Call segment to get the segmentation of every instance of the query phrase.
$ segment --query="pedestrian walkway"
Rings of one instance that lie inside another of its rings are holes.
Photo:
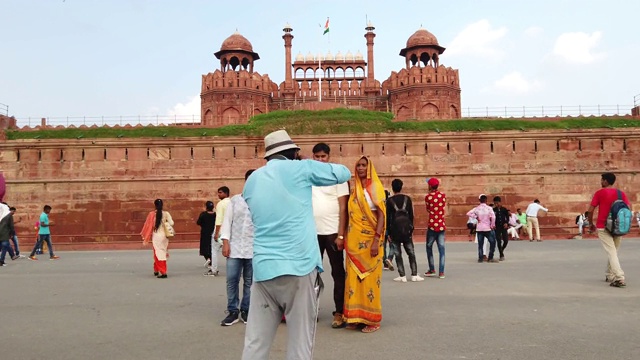
[[[476,243],[452,243],[447,245],[447,279],[428,278],[421,282],[396,283],[392,280],[398,273],[385,271],[382,286],[383,321],[381,330],[371,335],[331,328],[332,293],[326,290],[322,296],[314,360],[345,358],[393,359],[640,359],[638,323],[638,299],[640,295],[640,239],[624,239],[620,256],[627,278],[627,289],[611,288],[604,280],[606,256],[597,240],[573,240],[534,242],[510,242],[506,261],[494,264],[476,262]],[[151,251],[61,252],[59,261],[9,261],[8,266],[0,268],[0,297],[2,301],[3,359],[87,360],[140,359],[240,359],[245,326],[241,323],[222,328],[219,323],[226,305],[225,278],[202,277],[202,262],[196,250],[172,250],[168,263],[169,279],[156,279],[153,275]],[[272,359],[283,359],[286,349],[286,325],[280,325],[272,353]],[[427,269],[424,245],[416,245],[419,270],[422,274]],[[333,287],[329,274],[324,275],[327,290]]]

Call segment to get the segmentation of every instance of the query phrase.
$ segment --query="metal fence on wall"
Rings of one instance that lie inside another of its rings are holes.
[[[468,107],[461,109],[462,118],[531,118],[579,116],[603,116],[626,115],[631,114],[631,109],[636,106],[640,106],[640,94],[634,97],[634,105],[573,105],[543,106],[524,106],[516,107],[512,106],[496,107]],[[200,115],[144,115],[122,116],[93,116],[41,117],[16,117],[18,127],[34,127],[42,124],[42,118],[46,118],[46,124],[50,126],[62,126],[67,127],[72,125],[76,127],[83,126],[101,126],[106,125],[110,126],[141,125],[178,125],[191,126],[200,124]],[[2,104],[0,104],[0,113],[2,113]],[[8,105],[5,110],[8,114]]]
[[[6,104],[0,103],[0,115],[3,115],[8,116],[9,114],[9,106]]]
[[[462,109],[462,117],[479,118],[508,118],[512,117],[517,118],[546,117],[565,117],[570,116],[574,117],[581,116],[601,116],[605,115],[607,116],[631,114],[632,105],[578,105],[572,106],[561,105],[557,106],[532,106],[510,107],[506,106],[502,107],[468,107]]]

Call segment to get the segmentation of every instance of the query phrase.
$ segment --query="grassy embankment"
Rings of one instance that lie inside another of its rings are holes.
[[[6,132],[7,140],[26,139],[122,138],[159,137],[245,136],[261,136],[275,130],[285,128],[292,135],[309,134],[352,134],[398,132],[468,132],[481,131],[565,129],[625,128],[640,127],[640,120],[627,118],[608,118],[588,117],[556,119],[471,119],[419,122],[415,121],[401,122],[392,122],[393,114],[372,111],[341,109],[322,111],[277,111],[256,116],[247,125],[233,125],[217,128],[178,126],[148,126],[127,128],[121,127],[73,128],[28,131],[10,130]]]

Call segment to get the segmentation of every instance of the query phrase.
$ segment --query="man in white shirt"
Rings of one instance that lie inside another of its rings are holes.
[[[520,240],[518,233],[518,228],[519,230],[522,226],[519,221],[517,216],[515,213],[511,213],[508,209],[509,215],[509,224],[508,233],[512,238],[516,240]]]
[[[527,219],[527,231],[529,235],[530,242],[532,242],[534,238],[533,235],[532,228],[535,228],[536,235],[535,238],[538,242],[541,242],[540,232],[539,228],[538,215],[539,210],[542,210],[548,213],[548,209],[540,205],[540,200],[536,199],[530,204],[529,204],[525,212]]]
[[[319,187],[312,186],[312,198],[313,210],[321,256],[326,252],[329,258],[331,269],[331,274],[334,281],[334,291],[333,291],[335,307],[332,324],[332,328],[340,328],[344,326],[343,312],[345,287],[345,273],[343,252],[347,218],[347,206],[349,194],[349,187],[347,182],[335,185]],[[330,158],[330,147],[324,143],[317,143],[312,150],[314,160],[327,163]]]
[[[227,258],[226,268],[227,288],[227,317],[221,322],[221,326],[230,326],[240,321],[247,323],[250,301],[253,272],[252,262],[253,254],[254,227],[248,206],[241,194],[231,197],[225,210],[224,219],[220,231],[220,237],[222,241],[222,255]],[[243,279],[243,290],[241,304],[239,300],[239,284],[241,274]],[[248,170],[245,174],[245,181],[251,174],[255,170]]]
[[[225,217],[226,210],[230,202],[229,196],[230,194],[230,190],[227,186],[223,186],[218,189],[217,194],[220,200],[216,206],[215,211],[216,212],[215,229],[212,238],[211,266],[208,272],[203,275],[208,276],[216,276],[219,274],[218,267],[218,253],[222,246],[222,242],[220,238],[220,229]]]

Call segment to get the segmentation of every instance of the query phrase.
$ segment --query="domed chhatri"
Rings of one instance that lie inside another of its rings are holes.
[[[408,48],[416,46],[428,46],[432,45],[439,46],[438,40],[435,35],[423,28],[418,29],[413,35],[411,35],[407,41],[406,46]]]
[[[425,29],[421,27],[409,37],[406,43],[406,47],[400,51],[400,56],[405,56],[412,50],[423,48],[430,48],[435,50],[441,55],[445,50],[445,48],[439,45],[438,41],[435,35]]]
[[[242,35],[237,31],[222,42],[221,46],[220,51],[238,51],[238,50],[242,51],[253,52],[253,48],[251,42]]]
[[[219,51],[215,52],[214,54],[217,58],[222,60],[225,56],[230,58],[234,56],[239,57],[243,56],[248,55],[252,62],[260,59],[258,53],[254,52],[251,42],[237,31],[223,41]]]

